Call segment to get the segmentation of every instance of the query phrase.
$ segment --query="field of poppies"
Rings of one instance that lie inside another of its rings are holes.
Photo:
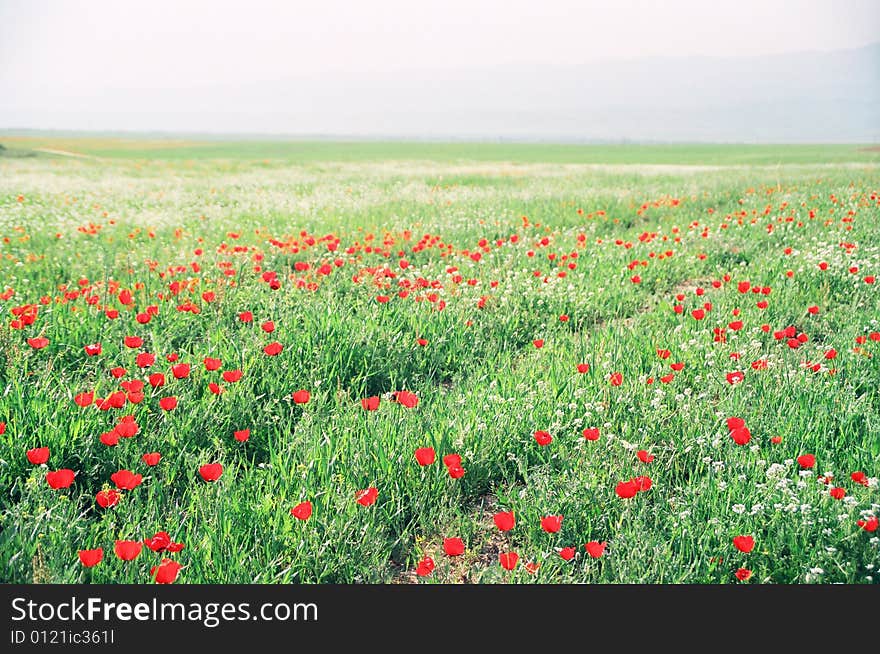
[[[517,146],[356,145],[324,144],[301,150],[247,144],[200,147],[67,140],[60,145],[13,142],[0,166],[0,581],[26,583],[877,583],[880,579],[880,152],[855,147],[666,149]],[[55,152],[25,157],[35,144]]]

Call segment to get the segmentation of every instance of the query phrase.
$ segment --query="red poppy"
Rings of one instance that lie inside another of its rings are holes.
[[[416,342],[419,346],[424,347],[428,345],[428,340],[423,338],[418,338]]]
[[[264,352],[269,356],[277,356],[283,349],[282,344],[276,341],[268,344],[264,348]]]
[[[297,404],[304,404],[309,402],[311,396],[309,390],[299,390],[292,393],[293,401]]]
[[[75,475],[74,471],[69,469],[59,469],[61,470],[47,472],[45,476],[47,482],[50,487],[55,490],[68,488],[72,485]]]
[[[606,548],[607,542],[590,541],[584,546],[590,557],[596,559],[600,558],[604,553]]]
[[[465,475],[466,471],[462,466],[459,465],[447,466],[447,471],[449,475],[452,479],[460,479]]]
[[[633,497],[638,493],[639,489],[638,485],[632,480],[628,481],[623,481],[618,483],[615,488],[615,492],[621,499],[628,499]]]
[[[433,464],[435,460],[435,450],[431,447],[423,447],[415,450],[415,458],[420,466],[425,466]]]
[[[116,505],[122,497],[119,492],[113,489],[99,491],[95,498],[98,505],[102,508],[108,508]]]
[[[171,545],[172,541],[169,534],[163,531],[158,531],[150,538],[144,539],[144,543],[151,551],[158,552],[164,551]]]
[[[186,363],[182,363],[171,366],[171,370],[173,375],[176,379],[180,379],[187,378],[191,372],[191,368],[190,364]]]
[[[543,347],[544,345],[544,340],[542,339],[534,339],[533,342],[534,347],[539,349]]]
[[[95,548],[97,549],[79,550],[78,554],[79,559],[84,567],[90,568],[95,566],[100,563],[103,557],[103,548]]]
[[[372,397],[362,398],[361,400],[361,404],[364,410],[373,411],[378,410],[380,403],[380,396],[370,396]]]
[[[158,464],[161,458],[161,454],[157,452],[153,452],[142,455],[142,461],[148,466],[154,466]]]
[[[557,533],[561,528],[563,517],[562,515],[552,515],[548,516],[542,517],[540,523],[543,530],[548,533]]]
[[[47,463],[50,455],[50,451],[48,447],[41,447],[28,450],[26,453],[27,458],[30,463],[34,465],[39,465]]]
[[[644,463],[650,463],[654,460],[655,456],[649,453],[645,450],[640,450],[637,452],[637,456],[640,461]]]
[[[303,501],[294,507],[290,512],[294,517],[302,521],[308,520],[312,514],[313,508],[310,501]]]
[[[221,359],[205,357],[203,361],[204,366],[207,371],[216,371],[221,367],[222,363]]]
[[[154,354],[145,352],[137,355],[136,360],[136,365],[141,368],[149,367],[155,364],[156,358]]]
[[[803,468],[813,468],[815,464],[815,456],[811,454],[805,454],[797,457],[797,464]]]
[[[569,561],[575,557],[576,553],[576,548],[570,546],[568,547],[562,548],[559,552],[560,557],[565,561]]]
[[[445,538],[443,543],[444,551],[447,556],[458,556],[464,554],[465,546],[463,540],[459,537],[451,537],[449,538]]]
[[[418,396],[414,393],[405,390],[403,391],[399,391],[396,395],[397,402],[407,408],[413,408],[417,406],[419,402]]]
[[[846,493],[845,489],[840,487],[835,487],[830,489],[829,493],[831,497],[837,500],[841,500],[845,497]]]
[[[86,407],[91,405],[94,401],[94,392],[85,392],[83,393],[77,394],[74,398],[75,403],[81,407]]]
[[[544,446],[549,445],[553,440],[551,435],[545,431],[539,430],[535,431],[533,435],[535,440],[539,445]]]
[[[735,573],[735,577],[740,581],[746,581],[751,578],[752,574],[753,574],[751,570],[744,568],[738,568]]]
[[[595,427],[583,429],[583,435],[586,440],[590,441],[594,441],[598,440],[600,436],[600,432],[599,428]]]
[[[506,553],[501,553],[499,556],[499,561],[501,566],[506,570],[511,571],[515,568],[517,564],[519,559],[519,555],[514,552],[510,552]]]
[[[499,512],[493,515],[493,522],[500,531],[505,532],[512,530],[515,526],[515,517],[513,511],[507,512]]]
[[[236,370],[223,371],[222,376],[223,380],[229,383],[234,383],[238,382],[241,378],[243,374],[241,370],[236,369]]]
[[[432,558],[425,556],[418,564],[416,570],[416,574],[421,577],[428,576],[432,573],[435,567],[435,563]]]
[[[862,471],[857,471],[850,474],[850,476],[852,481],[857,484],[867,487],[869,483],[866,474]]]
[[[745,377],[744,373],[740,371],[734,371],[726,374],[726,380],[730,385],[734,385],[743,381],[744,381]]]
[[[250,429],[240,430],[234,431],[234,437],[236,441],[241,442],[248,442],[250,435]]]
[[[165,411],[170,411],[176,408],[178,404],[177,398],[173,396],[168,396],[160,399],[159,404],[160,408]]]
[[[163,584],[170,584],[175,581],[182,565],[179,563],[170,559],[163,558],[161,562],[158,566],[152,566],[150,569],[150,574],[154,579],[156,583]]]
[[[42,337],[36,337],[34,338],[28,338],[27,342],[34,350],[38,350],[46,347],[49,343],[49,339]]]
[[[275,325],[273,321],[266,321],[261,324],[261,328],[264,332],[268,333],[272,333],[275,329]]]
[[[125,561],[131,561],[138,557],[142,550],[143,545],[140,541],[122,540],[116,540],[114,546],[114,550],[117,557]]]
[[[623,375],[619,372],[615,372],[610,375],[609,381],[612,386],[620,386],[623,381]]]
[[[101,354],[102,348],[100,343],[97,343],[84,346],[84,349],[87,355],[92,356],[96,356]]]
[[[356,502],[361,505],[366,507],[375,503],[378,496],[378,492],[377,488],[371,486],[369,488],[358,491],[356,495]]]
[[[582,364],[577,364],[577,372],[583,374],[588,372],[591,366],[587,363],[580,363]]]
[[[132,490],[142,483],[142,475],[133,473],[131,471],[123,469],[116,472],[111,475],[111,479],[117,487],[122,490]]]
[[[858,526],[867,532],[875,532],[878,530],[878,526],[880,526],[880,520],[877,516],[873,516],[865,520],[861,519],[857,521],[857,527]]]
[[[741,535],[733,538],[733,544],[738,550],[744,553],[750,553],[754,548],[754,538],[750,535]]]
[[[213,463],[200,466],[199,473],[205,482],[212,482],[219,479],[223,472],[223,467],[221,463]]]

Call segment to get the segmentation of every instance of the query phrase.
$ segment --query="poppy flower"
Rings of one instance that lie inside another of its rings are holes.
[[[155,364],[156,358],[154,354],[145,352],[137,355],[136,360],[136,365],[141,368],[149,367]]]
[[[312,514],[313,508],[310,501],[303,501],[294,507],[290,512],[294,517],[302,521],[307,521]]]
[[[425,466],[433,464],[435,460],[435,450],[431,447],[423,447],[415,450],[415,458],[420,466]]]
[[[493,515],[493,522],[500,531],[505,532],[512,530],[515,526],[515,517],[513,511],[507,512],[499,512]]]
[[[416,342],[419,346],[424,347],[428,345],[428,340],[423,338],[418,338]]]
[[[249,323],[253,321],[253,313],[250,311],[243,311],[245,312],[240,312],[238,316],[240,321],[245,323]]]
[[[212,482],[218,480],[221,476],[223,472],[223,466],[219,463],[213,463],[200,466],[199,471],[200,476],[207,482]]]
[[[632,479],[631,481],[636,484],[638,491],[646,491],[651,489],[653,483],[650,477],[646,476],[639,476]]]
[[[830,489],[829,494],[831,497],[837,500],[841,500],[845,497],[846,493],[845,489],[840,487],[835,487]]]
[[[168,396],[160,399],[159,404],[162,410],[166,411],[170,411],[174,409],[178,406],[178,401],[176,397],[172,396]]]
[[[575,557],[576,553],[576,548],[570,546],[568,547],[562,548],[559,552],[560,557],[565,561],[569,561]]]
[[[229,383],[234,383],[238,382],[241,378],[243,374],[241,370],[236,369],[236,370],[223,371],[222,376],[223,380]]]
[[[111,475],[111,479],[117,487],[122,490],[132,490],[142,483],[142,475],[133,473],[131,471],[123,469],[116,472]]]
[[[735,573],[735,577],[740,581],[746,581],[751,578],[752,574],[753,574],[751,570],[744,568],[738,568]]]
[[[157,452],[153,452],[142,455],[142,460],[146,465],[151,467],[157,465],[161,458],[161,454]]]
[[[535,431],[533,435],[535,440],[539,445],[544,446],[549,445],[553,440],[551,435],[545,431],[539,430]]]
[[[165,385],[165,378],[164,374],[160,373],[153,373],[148,377],[148,381],[152,388],[160,388]]]
[[[754,548],[754,538],[750,535],[740,535],[733,538],[733,544],[738,550],[744,553],[750,553]]]
[[[97,504],[102,508],[108,508],[116,505],[122,497],[119,492],[113,489],[109,489],[107,490],[103,490],[98,492],[95,497]]]
[[[142,347],[143,343],[143,338],[136,336],[127,336],[123,338],[124,344],[127,348],[136,349]]]
[[[216,371],[221,367],[222,363],[221,359],[205,357],[203,361],[204,366],[207,371]]]
[[[519,555],[514,552],[510,552],[506,553],[501,553],[499,556],[499,561],[501,566],[506,570],[511,571],[515,568],[517,564],[519,559]]]
[[[596,559],[600,558],[604,553],[606,548],[607,542],[590,541],[584,546],[590,557]]]
[[[459,537],[444,538],[443,545],[446,556],[458,556],[464,554],[465,546],[463,540]]]
[[[102,433],[99,439],[101,443],[109,447],[116,446],[119,440],[119,434],[114,431]]]
[[[623,375],[619,372],[614,372],[609,377],[609,381],[612,386],[620,386],[623,381]]]
[[[741,382],[745,379],[744,373],[740,371],[734,371],[726,374],[726,380],[730,385],[734,385]]]
[[[447,466],[447,471],[449,475],[452,479],[460,479],[465,475],[465,471],[463,467],[459,465]]]
[[[80,550],[78,552],[78,557],[83,566],[89,568],[96,566],[103,558],[103,548],[94,548],[96,549]]]
[[[138,557],[142,550],[143,545],[140,541],[122,540],[116,540],[114,546],[114,550],[117,557],[124,561],[131,561]]]
[[[171,370],[173,375],[176,379],[180,379],[187,378],[191,372],[191,368],[190,364],[186,363],[182,363],[171,366]]]
[[[561,528],[563,517],[562,515],[548,516],[542,517],[540,523],[543,530],[548,533],[557,533]]]
[[[156,583],[163,584],[170,584],[175,581],[182,566],[181,564],[170,559],[163,558],[161,562],[158,566],[152,566],[150,569],[150,574],[154,579]]]
[[[6,423],[4,422],[0,422],[0,435],[1,435],[5,434],[6,430]]]
[[[234,437],[236,441],[241,442],[248,442],[250,435],[250,429],[240,430],[234,431]]]
[[[29,462],[34,465],[39,465],[47,463],[50,455],[50,451],[48,447],[41,447],[28,450],[26,453],[27,458]]]
[[[805,454],[797,457],[797,464],[803,468],[813,468],[815,464],[815,456],[811,454]]]
[[[538,349],[542,348],[544,345],[544,340],[542,339],[534,339],[533,342],[534,347]]]
[[[581,363],[576,366],[578,373],[583,374],[587,373],[589,371],[590,367],[588,363]]]
[[[266,333],[272,333],[275,329],[275,325],[273,321],[266,321],[261,324],[261,329]]]
[[[369,488],[358,491],[356,495],[356,502],[362,506],[370,506],[376,502],[378,495],[378,490],[374,487],[369,487]]]
[[[309,402],[311,396],[309,390],[296,390],[292,395],[293,401],[297,404],[304,404]]]
[[[28,345],[32,347],[35,351],[46,347],[49,343],[49,339],[42,337],[36,337],[34,338],[28,338],[27,341]]]
[[[590,441],[594,441],[598,440],[600,436],[600,432],[599,428],[595,427],[583,429],[583,435],[586,440]]]
[[[47,482],[50,487],[55,490],[68,488],[72,485],[75,475],[74,471],[69,469],[59,469],[61,470],[47,472],[45,476]]]
[[[861,519],[856,522],[857,526],[868,532],[872,533],[877,531],[880,524],[880,520],[877,516],[873,516],[865,520]]]
[[[867,475],[862,471],[858,471],[851,473],[850,477],[853,482],[860,485],[867,487],[869,482],[868,483]]]
[[[418,564],[416,570],[416,574],[421,577],[429,576],[433,571],[435,567],[435,561],[430,557],[424,557]]]
[[[637,456],[640,461],[644,463],[650,463],[654,460],[655,456],[649,453],[645,450],[640,450],[637,452]]]
[[[96,356],[101,354],[102,348],[100,343],[97,343],[84,346],[84,350],[88,356]]]
[[[264,347],[264,353],[269,356],[276,356],[282,352],[283,348],[282,343],[276,342],[272,342]]]
[[[81,407],[87,407],[94,403],[94,392],[85,392],[78,394],[74,397],[74,402]]]
[[[380,404],[380,396],[370,396],[372,397],[362,398],[361,400],[361,404],[364,410],[370,411],[374,411],[378,409]]]
[[[633,497],[638,493],[639,489],[638,485],[632,480],[628,481],[623,481],[618,483],[615,488],[615,492],[621,499],[628,499]]]
[[[405,390],[403,391],[399,391],[396,395],[396,401],[407,408],[413,408],[417,406],[419,402],[418,396],[414,393]]]

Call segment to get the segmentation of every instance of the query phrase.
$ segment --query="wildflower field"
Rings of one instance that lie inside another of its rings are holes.
[[[880,151],[856,146],[565,146],[342,143],[289,144],[0,138],[7,148],[0,164],[0,581],[23,583],[878,583],[880,558]]]

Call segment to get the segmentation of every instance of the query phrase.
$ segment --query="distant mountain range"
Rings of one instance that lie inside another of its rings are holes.
[[[354,74],[255,82],[244,86],[197,85],[183,89],[140,88],[134,80],[129,88],[109,88],[98,98],[34,86],[7,93],[0,103],[0,128],[27,128],[272,134],[392,138],[545,140],[559,141],[829,142],[880,142],[880,47],[879,43],[857,49],[751,57],[678,57],[604,61],[568,66],[524,65],[477,69]]]

